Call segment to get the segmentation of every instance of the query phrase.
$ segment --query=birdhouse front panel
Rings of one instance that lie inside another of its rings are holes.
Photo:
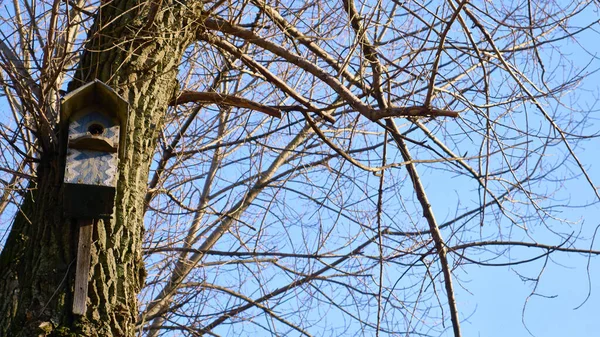
[[[118,162],[117,153],[110,153],[95,151],[74,149],[70,148],[67,153],[66,168],[64,182],[74,184],[96,185],[113,187],[116,185],[117,171],[117,164]]]
[[[118,162],[118,151],[120,128],[117,122],[108,115],[93,107],[76,114],[69,123],[68,136],[68,141],[64,182],[71,184],[79,184],[115,187]]]

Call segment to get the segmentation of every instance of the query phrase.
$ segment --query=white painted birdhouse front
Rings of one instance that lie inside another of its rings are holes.
[[[100,112],[96,107],[79,114],[70,121],[69,126],[68,145],[64,183],[96,185],[115,187],[118,164],[119,127],[118,122]]]

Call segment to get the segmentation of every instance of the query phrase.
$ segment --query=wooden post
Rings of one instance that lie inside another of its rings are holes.
[[[86,313],[88,288],[90,265],[93,228],[94,220],[92,219],[79,219],[77,222],[79,229],[79,237],[77,253],[77,259],[73,305],[72,312],[77,315],[83,315]]]

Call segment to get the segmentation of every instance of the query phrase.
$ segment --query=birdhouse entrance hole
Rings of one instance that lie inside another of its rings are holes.
[[[103,134],[105,130],[103,126],[99,124],[95,123],[92,124],[88,126],[88,131],[91,135],[98,136]]]

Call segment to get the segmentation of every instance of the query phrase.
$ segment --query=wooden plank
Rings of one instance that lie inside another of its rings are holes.
[[[111,153],[88,150],[69,148],[67,152],[64,182],[73,184],[97,185],[111,187],[115,188],[116,184],[118,165],[118,158],[117,153]]]
[[[78,220],[79,230],[79,235],[75,283],[73,306],[72,312],[77,315],[83,315],[86,313],[89,276],[90,266],[91,250],[93,226],[94,220],[90,219]]]

